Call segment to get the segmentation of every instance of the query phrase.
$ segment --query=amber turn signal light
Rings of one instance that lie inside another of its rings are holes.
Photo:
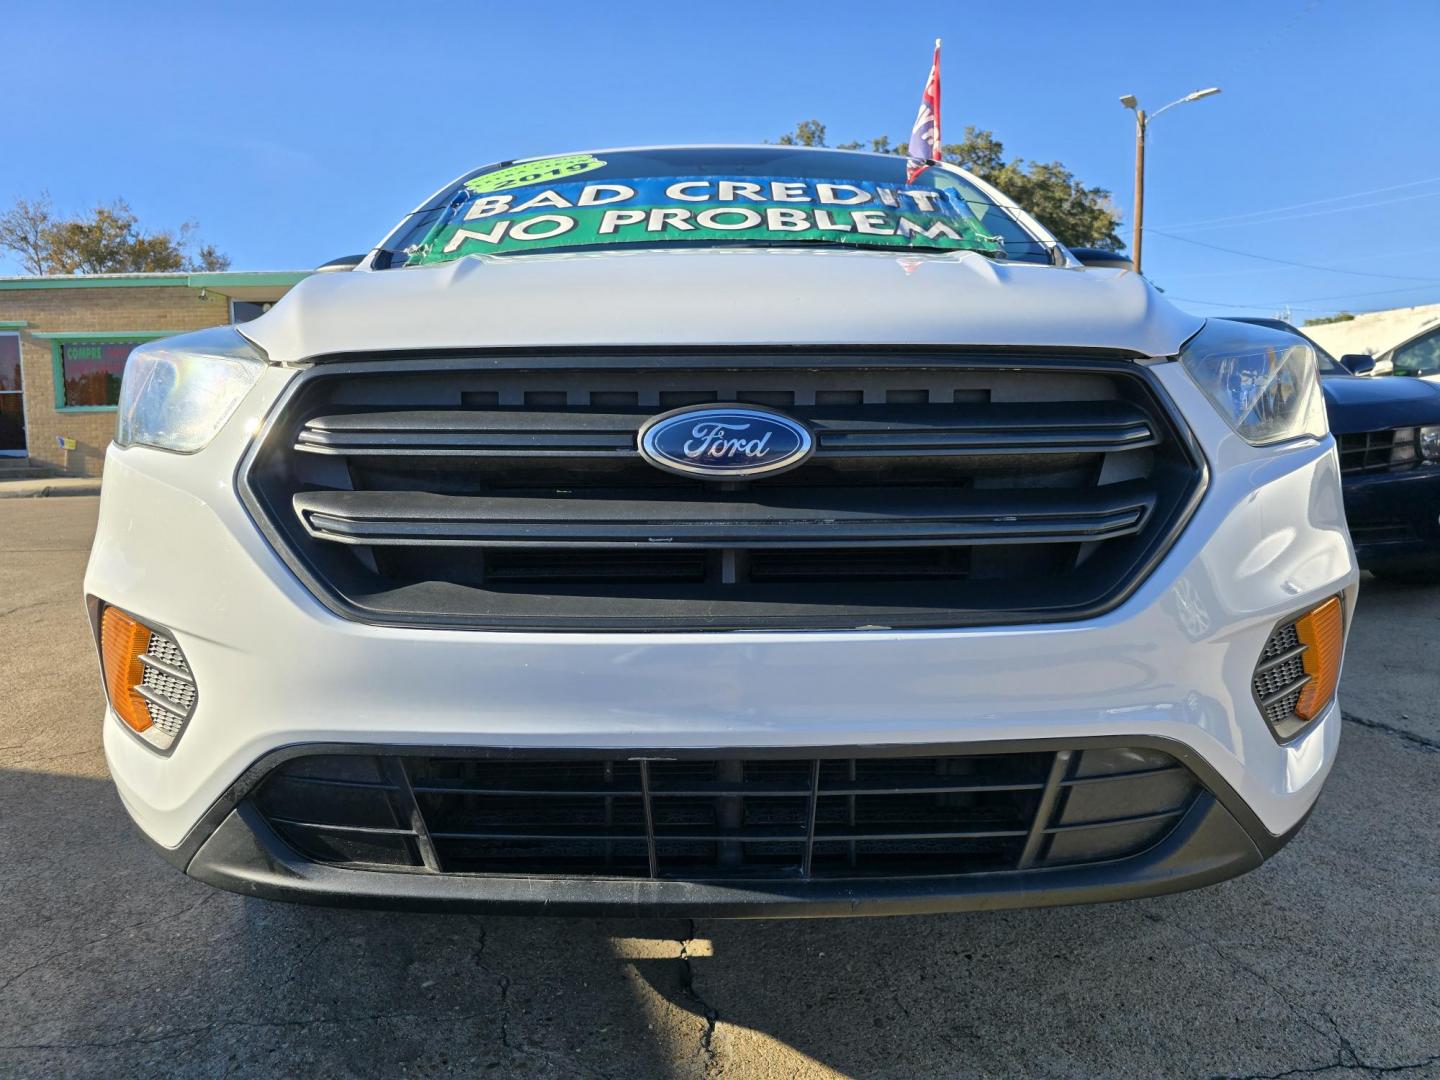
[[[1305,673],[1311,677],[1303,688],[1295,708],[1295,714],[1305,721],[1313,720],[1330,704],[1336,693],[1343,649],[1343,617],[1339,597],[1332,597],[1296,621],[1297,636],[1305,648],[1302,658]]]
[[[145,700],[134,689],[144,681],[144,667],[139,657],[147,651],[151,637],[151,630],[115,607],[106,607],[103,613],[101,631],[101,649],[106,690],[112,708],[122,721],[134,731],[141,733],[152,726],[152,720]]]

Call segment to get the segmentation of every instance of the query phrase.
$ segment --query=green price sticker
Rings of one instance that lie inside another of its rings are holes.
[[[606,163],[588,154],[581,154],[549,158],[523,163],[482,175],[467,182],[465,187],[472,192],[485,193],[556,181],[604,167]]]

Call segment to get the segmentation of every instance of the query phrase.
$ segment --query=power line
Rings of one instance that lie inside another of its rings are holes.
[[[1440,182],[1440,176],[1343,195],[1325,198],[1284,206],[1202,220],[1169,225],[1170,229],[1193,228],[1215,225],[1276,213],[1280,213],[1384,193],[1432,183]]]
[[[1206,229],[1234,227],[1248,227],[1266,225],[1340,213],[1345,213],[1440,196],[1440,190],[1390,199],[1288,215],[1259,219],[1230,226],[1207,226]],[[1190,231],[1203,231],[1197,228]]]
[[[1419,282],[1425,284],[1440,284],[1440,280],[1404,275],[1397,275],[1344,269],[1277,258],[1189,239],[1154,229],[1145,230],[1173,240],[1195,246],[1230,254],[1290,267],[1356,276]]]
[[[1179,278],[1183,279],[1225,277],[1233,277],[1266,273],[1281,273],[1286,269],[1282,266],[1271,267],[1267,266],[1238,270],[1232,269],[1174,273],[1166,274],[1167,279]],[[1412,255],[1440,251],[1440,245],[1433,244],[1420,247],[1408,248],[1397,251],[1382,251],[1353,256],[1346,260],[1346,264],[1381,259],[1395,259]],[[1333,262],[1316,265],[1328,269],[1334,268],[1337,264]]]
[[[1381,296],[1415,291],[1424,286],[1411,287],[1360,293],[1334,294],[1326,296],[1299,298],[1293,301],[1288,301],[1269,303],[1258,302],[1245,305],[1221,302],[1206,299],[1175,296],[1169,293],[1165,294],[1168,299],[1225,308],[1250,309],[1276,308],[1290,306],[1297,310],[1320,311],[1329,309],[1305,308],[1299,306],[1300,304]]]
[[[1291,305],[1249,304],[1239,304],[1219,302],[1205,299],[1176,296],[1166,293],[1167,299],[1187,303],[1200,304],[1205,306],[1239,310],[1272,309]],[[1293,310],[1312,311],[1320,311],[1325,309],[1293,308]]]
[[[1416,291],[1424,286],[1412,286],[1407,288],[1400,288],[1361,293],[1333,294],[1315,297],[1300,298],[1296,301],[1300,303],[1319,302],[1333,300],[1340,300],[1378,296],[1391,295]]]

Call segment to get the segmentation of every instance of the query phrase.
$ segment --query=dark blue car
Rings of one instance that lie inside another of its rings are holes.
[[[1359,564],[1379,576],[1421,581],[1440,581],[1440,387],[1423,380],[1396,376],[1373,378],[1355,376],[1312,340],[1317,355],[1330,426],[1339,447],[1345,509]],[[1305,334],[1281,320],[1246,318],[1237,320]]]

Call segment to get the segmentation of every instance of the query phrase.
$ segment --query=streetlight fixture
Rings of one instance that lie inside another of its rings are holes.
[[[1148,114],[1140,108],[1137,97],[1133,94],[1122,95],[1119,99],[1123,107],[1134,111],[1136,118],[1136,151],[1133,223],[1133,266],[1137,273],[1141,271],[1143,232],[1145,143],[1148,124],[1164,112],[1176,106],[1221,93],[1220,87],[1211,87],[1194,91]]]

